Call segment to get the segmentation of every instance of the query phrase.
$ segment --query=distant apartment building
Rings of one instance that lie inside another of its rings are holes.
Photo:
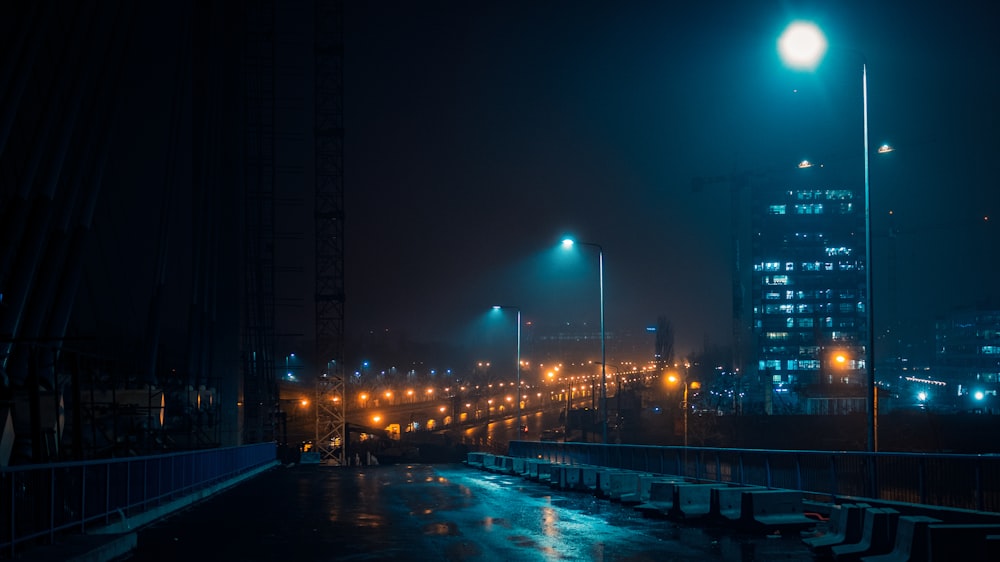
[[[864,198],[861,193],[842,187],[775,187],[771,189],[758,189],[752,195],[751,297],[753,342],[759,379],[763,383],[764,409],[769,413],[797,413],[834,414],[866,411],[865,343],[867,339],[866,310],[866,274]]]

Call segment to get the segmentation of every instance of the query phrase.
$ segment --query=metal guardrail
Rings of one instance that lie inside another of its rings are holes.
[[[86,531],[89,527],[110,524],[114,518],[127,518],[220,483],[275,461],[277,454],[274,442],[251,445],[138,457],[8,467],[0,469],[0,549],[0,559],[6,554],[13,558],[18,548],[27,544],[52,543],[59,535]]]
[[[544,459],[553,462],[594,465],[692,477],[700,480],[791,489],[835,501],[839,498],[862,498],[1000,513],[1000,455],[992,454],[975,455],[916,453],[745,449],[579,443],[511,441],[508,450],[510,456]]]

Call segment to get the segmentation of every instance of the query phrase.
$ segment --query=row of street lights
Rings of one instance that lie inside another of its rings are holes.
[[[602,441],[605,445],[608,441],[607,395],[606,386],[606,341],[604,305],[603,249],[599,244],[587,242],[578,242],[568,237],[563,239],[562,244],[563,248],[569,250],[576,244],[597,248],[599,261],[599,291],[601,346],[601,391]],[[517,373],[517,423],[519,432],[522,426],[520,391],[521,391],[520,370],[521,322],[521,310],[518,306],[500,305],[494,305],[493,310],[503,310],[508,309],[516,311],[517,317],[517,355],[516,359]]]

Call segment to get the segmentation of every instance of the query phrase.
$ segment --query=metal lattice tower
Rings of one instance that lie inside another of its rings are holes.
[[[275,371],[275,207],[275,84],[274,80],[275,36],[274,30],[275,8],[273,0],[257,0],[245,3],[246,24],[245,47],[245,176],[244,204],[245,236],[245,326],[243,352],[244,385],[243,392],[244,415],[243,440],[247,443],[275,440],[274,421],[278,398]]]
[[[344,223],[343,152],[343,5],[340,0],[315,0],[315,183],[315,240],[316,360],[320,368],[317,383],[316,411],[317,415],[315,444],[323,462],[345,464],[344,453],[347,440],[345,417],[344,324]]]

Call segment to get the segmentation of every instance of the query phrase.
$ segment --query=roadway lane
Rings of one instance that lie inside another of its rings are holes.
[[[775,538],[743,535],[645,518],[632,509],[582,493],[556,492],[544,485],[511,476],[497,475],[460,465],[397,465],[350,469],[316,466],[279,467],[176,515],[139,531],[137,549],[130,559],[137,561],[168,561],[231,560],[252,561],[405,560],[466,561],[493,560],[682,561],[812,560],[811,552],[797,537]]]

